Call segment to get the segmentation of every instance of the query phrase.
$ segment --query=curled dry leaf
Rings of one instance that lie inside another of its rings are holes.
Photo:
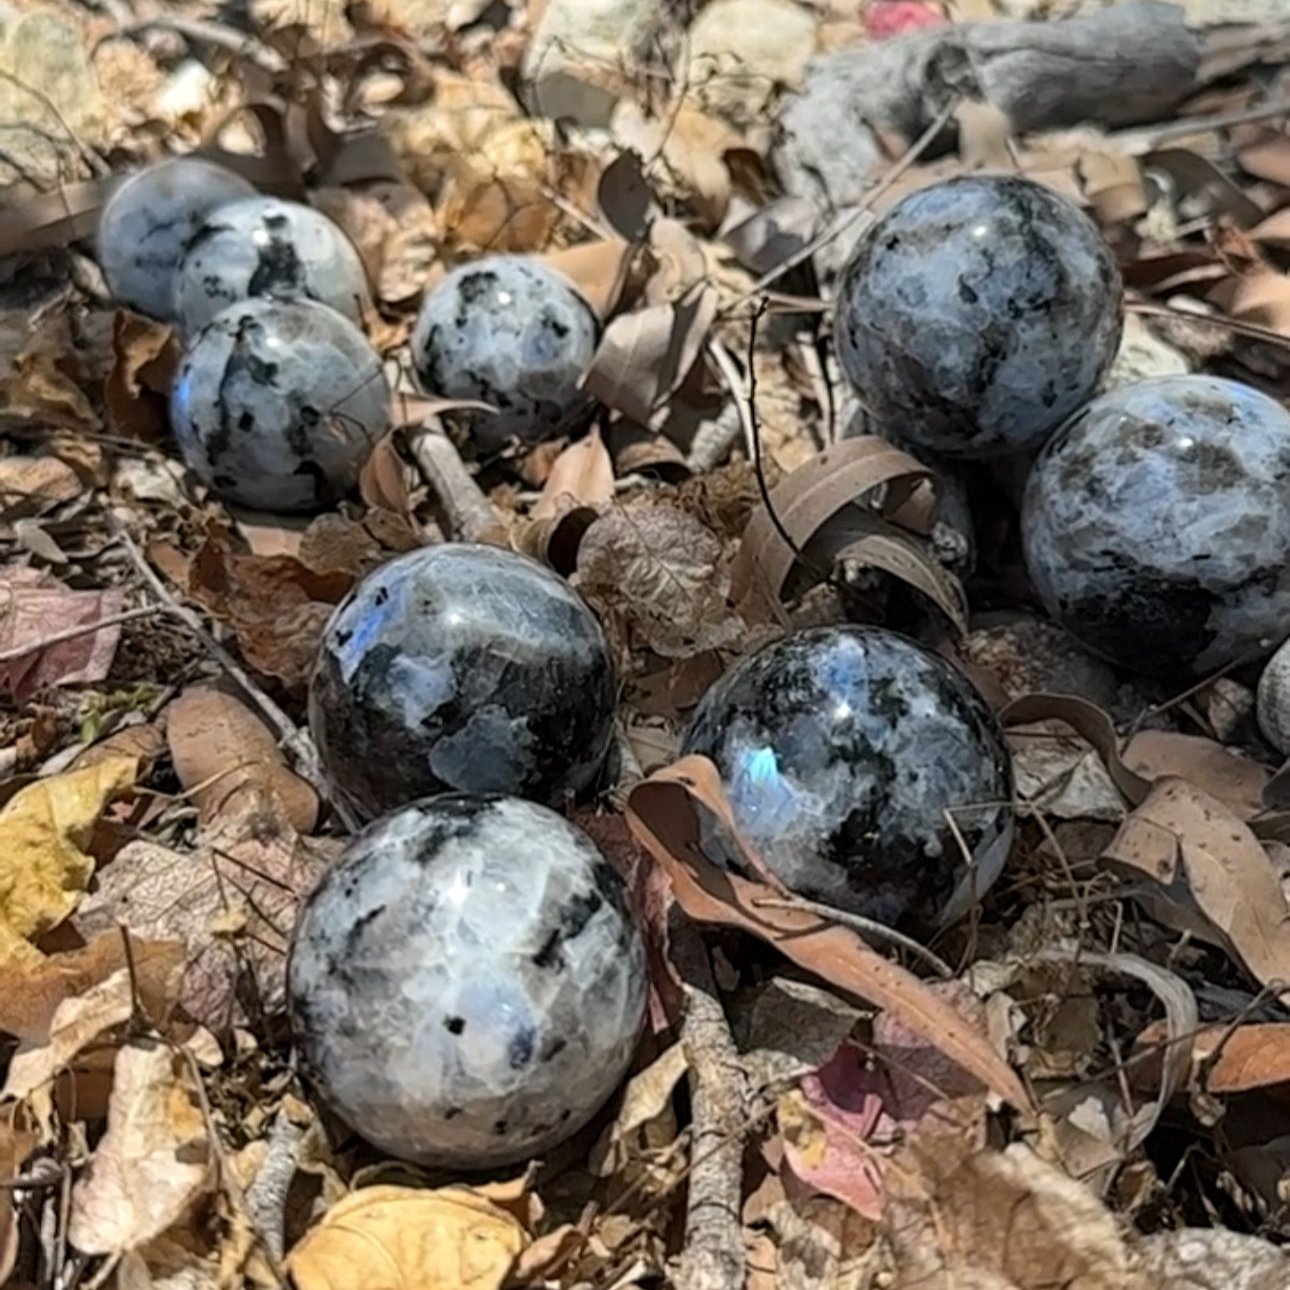
[[[617,238],[606,238],[548,254],[542,257],[549,266],[566,276],[602,322],[614,313],[628,279],[635,254],[633,243]]]
[[[914,975],[872,950],[853,932],[806,911],[771,909],[759,904],[776,895],[769,886],[732,871],[732,863],[751,873],[764,869],[740,840],[714,764],[705,758],[691,756],[637,784],[628,796],[627,819],[637,838],[669,876],[677,903],[696,921],[740,928],[762,939],[834,987],[843,989],[890,1011],[895,1018],[1019,1110],[1030,1110],[1030,1099],[1014,1071],[998,1056],[986,1036]]]
[[[618,316],[608,324],[591,366],[583,378],[583,389],[593,398],[638,423],[656,430],[667,420],[669,400],[690,374],[715,319],[719,301],[716,289],[699,282],[674,303],[662,304]]]
[[[167,737],[175,771],[184,789],[189,789],[205,823],[220,815],[245,813],[249,809],[277,810],[298,833],[311,833],[317,822],[320,804],[315,790],[291,771],[272,731],[254,712],[232,695],[210,687],[189,687],[166,707]]]
[[[1154,783],[1142,803],[1128,816],[1104,856],[1139,883],[1134,894],[1159,922],[1225,948],[1263,985],[1290,980],[1290,920],[1277,869],[1249,826],[1222,802],[1187,781],[1165,775]]]
[[[563,450],[552,465],[541,494],[530,513],[532,520],[551,519],[572,508],[581,505],[595,507],[611,501],[614,495],[614,468],[598,429],[593,428],[590,433]]]
[[[424,1190],[393,1186],[377,1186],[359,1189],[332,1207],[289,1253],[286,1266],[298,1290],[348,1290],[361,1284],[366,1290],[406,1290],[413,1286],[445,1290],[499,1290],[530,1239],[518,1220],[505,1209],[466,1186]]]
[[[214,1182],[214,1170],[206,1127],[187,1061],[164,1042],[142,1039],[123,1046],[115,1059],[107,1129],[73,1191],[68,1233],[71,1244],[85,1254],[114,1255],[136,1248],[169,1229]]]
[[[29,959],[36,952],[24,943],[59,924],[76,908],[94,872],[94,859],[87,851],[97,819],[114,796],[134,785],[138,762],[133,757],[116,757],[86,769],[71,771],[30,784],[12,797],[0,812],[0,962],[17,953]]]
[[[108,677],[120,638],[120,624],[110,625],[46,646],[41,643],[48,637],[74,626],[88,626],[120,614],[124,605],[124,594],[118,589],[72,590],[50,575],[28,568],[12,566],[0,570],[0,656],[29,648],[29,652],[0,660],[0,691],[8,691],[19,705],[24,703],[36,692],[44,687],[95,683]]]
[[[753,511],[733,565],[733,593],[745,616],[769,619],[782,599],[800,596],[837,562],[850,562],[883,570],[909,584],[931,600],[961,632],[966,632],[967,606],[961,584],[936,561],[922,537],[930,531],[935,501],[927,486],[934,472],[879,437],[864,436],[837,443],[785,476],[770,490],[773,511],[808,564],[803,568],[762,503]],[[875,511],[863,501],[884,489],[881,511]]]
[[[62,503],[78,497],[82,490],[81,481],[71,467],[55,456],[32,457],[16,455],[0,459],[0,520],[7,522],[41,515]]]
[[[588,528],[578,548],[576,586],[621,612],[651,648],[665,657],[685,658],[735,642],[745,630],[728,602],[729,578],[720,541],[705,526],[685,512],[671,506],[646,504],[610,508]]]

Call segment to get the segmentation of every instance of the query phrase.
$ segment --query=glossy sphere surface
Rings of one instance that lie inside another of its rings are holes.
[[[247,180],[216,164],[195,158],[177,158],[160,162],[131,176],[112,194],[101,214],[97,236],[98,258],[110,291],[118,302],[165,321],[174,318],[174,279],[186,246],[213,210],[224,204],[253,196],[256,190]]]
[[[448,544],[414,550],[372,571],[339,606],[326,629],[311,682],[309,708],[311,730],[331,774],[359,809],[372,816],[426,794],[448,791],[509,793],[555,804],[587,787],[598,773],[611,740],[616,689],[605,637],[593,613],[562,579],[528,557],[483,545]]]
[[[954,456],[983,457],[1020,451],[1037,444],[1092,395],[1116,355],[1122,326],[1121,282],[1115,262],[1092,222],[1074,206],[1041,185],[1014,177],[967,176],[932,185],[906,197],[879,219],[860,244],[839,282],[835,329],[839,360],[867,410],[879,421],[928,449]]]
[[[275,511],[308,510],[331,504],[353,488],[371,448],[390,426],[390,393],[379,358],[361,331],[334,310],[311,301],[247,300],[222,311],[191,342],[170,393],[171,425],[184,459],[195,474],[224,497],[256,509]]]
[[[448,274],[425,298],[412,336],[411,353],[419,382],[427,393],[454,399],[480,400],[498,409],[497,414],[470,413],[471,438],[479,449],[496,450],[512,439],[533,442],[559,434],[567,417],[582,401],[577,384],[591,363],[597,342],[597,322],[590,308],[561,275],[533,259],[519,256],[501,256],[477,260]]]
[[[1290,631],[1290,415],[1269,397],[1235,382],[1207,376],[1173,376],[1122,387],[1095,400],[1048,444],[1033,468],[1025,491],[1022,532],[1029,575],[1050,614],[1086,646],[1125,667],[1153,674],[1208,673],[1248,654],[1267,653]]]
[[[288,976],[292,1023],[303,1070],[343,1119],[373,1144],[397,1156],[426,1163],[478,1168],[530,1159],[570,1135],[590,1119],[618,1085],[634,1053],[648,995],[644,949],[618,877],[587,836],[550,809],[516,799],[446,795],[412,804],[378,821],[359,835],[302,908],[293,939]]]
[[[360,326],[369,295],[365,270],[353,244],[328,217],[308,206],[263,195],[221,206],[207,218],[188,245],[175,278],[175,315],[186,334],[198,330],[229,305],[249,298],[270,297],[277,299],[309,298],[330,306]]]
[[[719,768],[739,828],[787,887],[805,897],[896,925],[927,930],[961,915],[998,876],[1013,834],[1011,811],[997,804],[1011,800],[1011,764],[998,726],[986,702],[952,665],[899,634],[876,628],[830,627],[801,632],[771,644],[738,663],[701,701],[684,742],[684,752],[709,756]],[[976,864],[969,868],[945,818],[947,808],[967,808],[953,814]]]

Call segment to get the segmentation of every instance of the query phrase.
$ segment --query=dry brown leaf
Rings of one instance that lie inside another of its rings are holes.
[[[1125,745],[1122,755],[1124,764],[1146,779],[1153,780],[1169,774],[1187,780],[1217,797],[1246,821],[1264,809],[1263,792],[1269,781],[1269,772],[1257,763],[1211,739],[1168,731],[1146,730],[1135,734]]]
[[[129,960],[124,936],[118,928],[103,932],[82,948],[42,958],[33,963],[11,963],[0,965],[0,1031],[11,1034],[29,1046],[47,1043],[59,1007],[132,965],[141,1008],[154,1025],[162,1023],[173,1007],[177,982],[186,950],[179,942],[148,941],[131,935]]]
[[[989,102],[965,97],[958,103],[953,115],[958,127],[958,153],[965,167],[972,170],[984,168],[1008,170],[1014,167],[1012,147],[1012,125],[1007,113]]]
[[[196,686],[186,689],[166,707],[167,738],[177,778],[190,791],[205,823],[222,814],[245,814],[249,810],[278,810],[295,831],[308,834],[316,826],[320,804],[315,789],[291,771],[272,731],[254,712],[232,695],[210,687]]]
[[[24,346],[15,354],[0,350],[4,365],[0,367],[0,414],[7,420],[30,423],[42,429],[52,426],[74,431],[101,430],[100,420],[83,387],[87,382],[78,347],[84,340],[72,328],[72,309],[50,310],[34,332],[23,331]]]
[[[286,1265],[298,1290],[350,1290],[359,1285],[368,1290],[499,1290],[530,1238],[512,1213],[466,1186],[426,1190],[392,1186],[362,1187],[332,1207],[289,1253]]]
[[[1245,1023],[1235,1026],[1220,1024],[1206,1026],[1196,1031],[1182,1047],[1189,1074],[1188,1086],[1222,1096],[1290,1084],[1290,1023]],[[1168,1050],[1169,1036],[1164,1022],[1155,1022],[1146,1027],[1135,1039],[1131,1068],[1136,1086],[1154,1089],[1160,1084],[1161,1053]],[[1199,1078],[1203,1066],[1205,1070],[1203,1081]]]
[[[87,1254],[115,1255],[138,1247],[175,1225],[199,1196],[213,1187],[215,1174],[205,1123],[186,1059],[161,1041],[139,1039],[122,1047],[115,1060],[107,1130],[73,1189],[68,1235],[73,1246]]]
[[[554,462],[543,486],[542,494],[529,513],[532,520],[550,519],[578,505],[596,507],[611,501],[614,495],[614,468],[598,429],[594,427],[586,436],[564,449]]]
[[[1246,232],[1251,241],[1283,247],[1290,245],[1290,208],[1284,208],[1275,212]],[[1290,146],[1290,139],[1286,142]]]
[[[1290,980],[1290,919],[1277,870],[1250,828],[1223,803],[1187,781],[1167,776],[1156,780],[1144,801],[1127,818],[1105,853],[1106,859],[1121,866],[1138,881],[1145,875],[1153,885],[1139,898],[1159,921],[1221,946],[1236,957],[1261,984]]]
[[[546,564],[566,578],[576,571],[578,551],[582,540],[590,526],[597,520],[599,513],[594,507],[576,506],[550,517],[516,525],[511,528],[508,537],[513,548]]]
[[[99,875],[95,890],[84,900],[73,922],[84,937],[125,922],[140,936],[183,941],[189,949],[179,998],[190,1015],[218,1034],[235,1022],[274,1013],[282,1007],[285,989],[285,956],[299,900],[315,884],[323,866],[323,858],[297,838],[287,825],[257,813],[246,817],[221,817],[199,835],[193,852],[184,855],[155,843],[141,840],[128,843]]]
[[[720,540],[694,517],[676,507],[648,503],[611,507],[588,527],[578,548],[575,585],[622,614],[651,649],[668,658],[686,658],[732,643],[743,635],[744,625],[729,603],[729,574]]]
[[[637,784],[630,792],[626,814],[633,833],[670,878],[676,900],[695,921],[740,928],[758,937],[831,985],[877,1004],[1019,1110],[1030,1110],[1030,1099],[1016,1074],[997,1054],[986,1036],[912,974],[869,948],[854,932],[807,912],[759,907],[759,903],[775,894],[767,885],[736,875],[711,858],[712,848],[739,855],[750,872],[765,870],[740,841],[714,765],[705,758],[691,756]]]
[[[1290,137],[1282,127],[1250,126],[1234,132],[1235,154],[1242,168],[1251,175],[1284,188],[1290,188]]]
[[[1123,153],[1099,150],[1085,153],[1081,159],[1078,168],[1086,198],[1104,227],[1131,222],[1146,214],[1151,204],[1138,160]]]
[[[1270,270],[1262,270],[1243,277],[1228,277],[1207,293],[1206,298],[1233,318],[1290,335],[1290,276]]]
[[[410,517],[413,507],[409,479],[409,469],[397,449],[396,431],[391,431],[375,444],[359,474],[359,491],[364,502],[371,506],[387,510],[405,518]]]
[[[941,1169],[930,1151],[909,1161],[909,1172],[891,1171],[891,1195],[885,1224],[895,1262],[894,1290],[1109,1290],[1147,1290],[1134,1271],[1134,1262],[1115,1218],[1088,1189],[1019,1143],[1001,1151],[984,1151],[949,1169]]]
[[[602,322],[614,313],[630,273],[635,251],[633,244],[621,239],[607,238],[598,241],[586,243],[542,257],[548,265],[567,277]]]
[[[21,518],[41,515],[62,503],[80,496],[83,486],[76,473],[65,462],[54,456],[31,457],[13,456],[0,459],[0,520],[11,521]]]
[[[153,764],[166,748],[165,734],[152,722],[140,722],[135,724],[124,725],[110,734],[85,748],[73,760],[67,769],[77,770],[97,765],[116,757],[131,757],[137,759],[140,766],[140,778],[146,778]]]
[[[167,439],[170,429],[167,398],[181,355],[180,346],[170,326],[120,310],[115,316],[113,334],[114,363],[104,385],[104,399],[109,428],[117,435],[150,443],[161,443]]]
[[[610,322],[582,385],[587,394],[639,424],[657,429],[667,420],[669,400],[692,370],[716,316],[719,300],[715,288],[699,283],[673,304],[659,305],[619,316]]]
[[[9,566],[0,570],[0,655],[27,648],[29,652],[0,661],[0,691],[8,691],[19,705],[24,703],[37,691],[52,686],[87,684],[106,679],[120,639],[120,624],[111,625],[44,647],[43,640],[72,626],[87,626],[119,615],[124,606],[124,595],[119,589],[73,590],[50,575],[27,567]]]

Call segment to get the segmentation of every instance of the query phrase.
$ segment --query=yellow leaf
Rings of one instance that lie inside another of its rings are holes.
[[[21,938],[32,939],[59,923],[75,909],[94,871],[94,860],[85,851],[100,813],[115,794],[133,785],[139,763],[135,757],[115,757],[81,770],[71,771],[30,785],[15,795],[0,813],[0,959],[15,951]]]
[[[345,1290],[358,1285],[373,1290],[497,1290],[530,1240],[518,1220],[470,1188],[453,1186],[431,1191],[392,1186],[376,1186],[355,1192],[331,1208],[320,1223],[293,1248],[286,1263],[298,1290]]]

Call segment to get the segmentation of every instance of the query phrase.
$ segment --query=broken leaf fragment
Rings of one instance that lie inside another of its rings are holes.
[[[358,1190],[331,1208],[288,1254],[287,1268],[299,1290],[410,1290],[499,1290],[530,1238],[514,1215],[470,1188],[454,1186],[429,1191],[395,1186],[376,1186]]]

